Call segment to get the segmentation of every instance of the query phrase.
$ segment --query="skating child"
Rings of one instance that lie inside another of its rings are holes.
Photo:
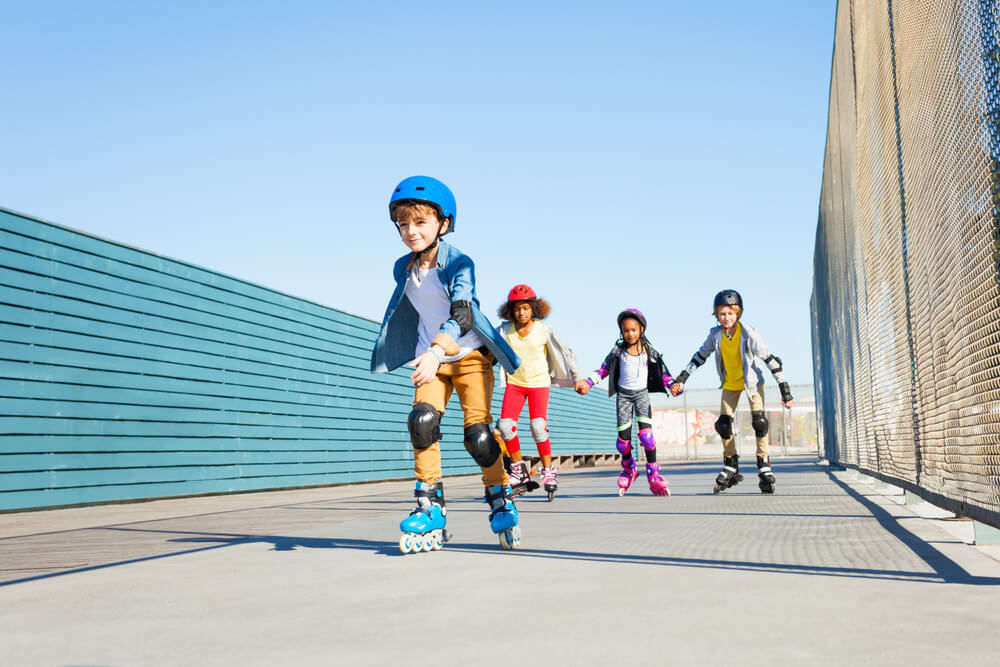
[[[756,451],[760,490],[767,495],[774,492],[775,480],[768,454],[768,421],[764,408],[764,377],[761,362],[769,369],[778,383],[783,405],[792,408],[793,399],[788,382],[782,372],[781,360],[770,353],[757,331],[751,326],[740,321],[743,311],[743,302],[740,294],[734,290],[723,290],[714,297],[714,314],[720,325],[712,328],[700,349],[695,353],[687,367],[679,375],[672,391],[680,392],[692,372],[707,361],[708,357],[714,352],[722,390],[720,416],[714,426],[723,441],[724,453],[724,467],[717,477],[714,492],[718,493],[731,487],[744,479],[739,472],[738,455],[732,428],[733,420],[741,393],[746,392],[751,407],[751,422],[756,438]]]
[[[401,523],[401,551],[438,549],[447,538],[440,449],[440,421],[453,390],[457,392],[464,415],[464,445],[482,470],[491,527],[506,550],[520,544],[517,509],[508,497],[507,477],[493,432],[490,405],[494,384],[493,364],[496,359],[507,372],[513,373],[521,362],[478,307],[473,260],[440,238],[455,229],[455,198],[441,181],[423,176],[408,177],[396,187],[389,201],[390,217],[410,252],[397,260],[392,271],[396,286],[390,299],[372,355],[371,372],[389,372],[405,364],[414,370],[410,376],[416,391],[407,422],[415,461],[417,507]]]
[[[563,344],[549,324],[543,321],[550,311],[549,302],[539,298],[530,286],[522,284],[512,288],[505,303],[497,311],[503,322],[500,327],[501,334],[523,363],[513,374],[503,374],[506,384],[498,427],[512,461],[510,468],[510,481],[514,495],[537,488],[537,483],[531,481],[528,466],[523,460],[517,430],[517,422],[526,401],[528,405],[531,433],[542,461],[542,485],[551,501],[558,487],[557,472],[551,461],[551,446],[547,424],[547,410],[550,386],[572,387],[584,377],[571,350]]]
[[[665,392],[675,384],[659,352],[646,339],[646,319],[639,310],[630,308],[620,313],[617,318],[620,337],[598,370],[576,384],[576,391],[585,395],[596,383],[610,375],[609,396],[617,395],[617,412],[618,434],[616,446],[622,457],[622,471],[618,479],[619,495],[623,495],[638,476],[636,462],[632,455],[631,430],[633,420],[637,423],[639,440],[645,452],[647,481],[651,492],[656,495],[670,495],[667,481],[661,476],[656,457],[656,445],[653,435],[649,392]]]

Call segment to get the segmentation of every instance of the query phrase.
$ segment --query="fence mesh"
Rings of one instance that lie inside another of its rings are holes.
[[[829,122],[815,251],[812,314],[815,381],[821,453],[832,461],[855,467],[902,486],[952,510],[1000,526],[1000,234],[1000,47],[1000,11],[997,0],[841,0],[838,6],[830,92]]]

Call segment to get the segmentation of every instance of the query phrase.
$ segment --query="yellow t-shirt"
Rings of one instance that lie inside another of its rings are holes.
[[[738,391],[744,390],[745,380],[743,369],[741,346],[742,328],[738,321],[731,340],[723,329],[721,333],[721,340],[720,351],[722,358],[725,375],[722,389]]]
[[[547,336],[543,325],[535,320],[531,329],[526,337],[521,337],[512,324],[505,335],[505,339],[522,362],[520,367],[512,374],[508,375],[508,381],[512,384],[524,387],[548,387],[551,383],[547,358]]]

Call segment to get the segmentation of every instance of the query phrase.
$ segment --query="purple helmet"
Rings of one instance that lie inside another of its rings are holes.
[[[625,319],[629,318],[636,319],[644,330],[647,326],[646,318],[641,311],[635,308],[630,308],[625,310],[624,310],[618,314],[617,319],[619,329],[621,329],[622,323]]]

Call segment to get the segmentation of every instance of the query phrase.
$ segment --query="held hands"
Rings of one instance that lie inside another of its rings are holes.
[[[790,399],[782,402],[783,406],[788,409],[792,408],[794,403],[794,399]]]
[[[415,369],[410,378],[415,387],[419,387],[427,384],[434,379],[441,364],[440,358],[431,348],[407,364],[405,366]]]
[[[585,380],[580,380],[575,383],[574,389],[577,393],[581,395],[587,394],[590,388],[589,383]]]
[[[671,394],[675,397],[680,395],[684,390],[684,382],[675,381],[670,385],[669,389]]]

